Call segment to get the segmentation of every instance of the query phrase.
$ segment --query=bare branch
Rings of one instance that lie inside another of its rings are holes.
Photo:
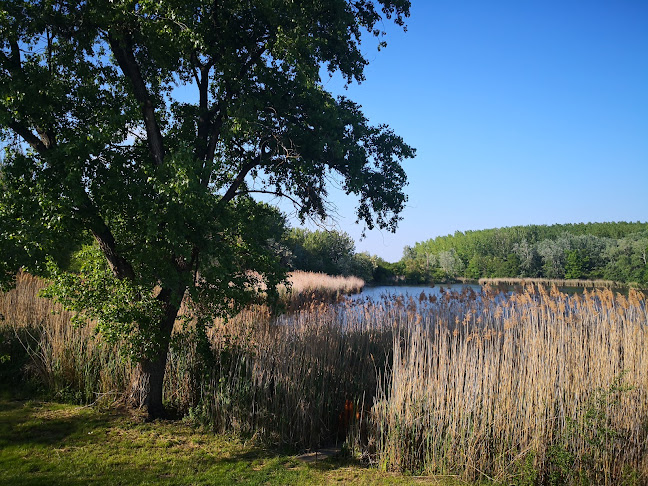
[[[293,197],[289,195],[282,192],[276,191],[255,189],[255,190],[240,191],[235,194],[237,195],[250,194],[255,193],[262,194],[266,194],[284,198],[292,202],[296,206],[300,208],[304,206],[302,203]]]

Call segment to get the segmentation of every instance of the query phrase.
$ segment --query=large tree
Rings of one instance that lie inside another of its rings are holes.
[[[206,318],[237,311],[263,288],[272,289],[284,276],[273,240],[281,226],[281,217],[271,208],[252,199],[253,192],[276,194],[295,202],[301,217],[327,215],[327,181],[332,178],[360,200],[356,216],[362,224],[394,230],[405,201],[403,160],[413,156],[413,150],[386,126],[371,126],[358,105],[343,97],[336,98],[324,89],[320,72],[338,73],[348,82],[361,82],[367,61],[360,48],[361,35],[382,39],[385,18],[402,25],[410,6],[408,0],[4,0],[0,8],[0,128],[5,149],[0,168],[0,239],[3,275],[10,275],[20,267],[48,274],[59,282],[57,297],[70,307],[96,319],[107,336],[127,337],[145,378],[146,406],[151,417],[162,415],[163,379],[171,333],[184,297]],[[64,255],[85,242],[82,264],[75,272],[62,272]]]

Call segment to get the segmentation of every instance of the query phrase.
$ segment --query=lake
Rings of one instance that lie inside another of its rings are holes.
[[[349,300],[369,299],[373,301],[381,300],[384,297],[400,297],[398,296],[418,298],[422,292],[427,296],[441,296],[441,289],[460,293],[464,288],[470,288],[477,293],[481,292],[482,286],[475,284],[438,284],[433,287],[421,285],[385,286],[365,286],[361,293],[349,296]],[[570,295],[583,293],[585,287],[558,287],[559,291]],[[506,293],[510,293],[521,288],[518,286],[501,284],[496,287],[501,291]],[[628,296],[628,288],[614,288],[611,290]],[[648,295],[648,291],[639,291],[645,295]],[[592,288],[587,288],[588,291],[592,291]]]
[[[423,293],[428,296],[441,296],[441,289],[454,291],[459,293],[465,288],[470,288],[478,293],[482,290],[482,286],[475,284],[440,284],[433,287],[427,286],[365,286],[362,292],[349,297],[351,300],[368,299],[375,301],[381,300],[384,297],[400,297],[398,296],[418,298]]]

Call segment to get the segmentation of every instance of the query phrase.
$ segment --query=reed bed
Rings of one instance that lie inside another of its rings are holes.
[[[216,322],[207,335],[208,353],[199,353],[199,346],[183,346],[189,353],[172,353],[167,373],[166,389],[179,391],[176,396],[166,397],[194,417],[218,431],[254,435],[272,443],[288,445],[303,449],[333,443],[343,444],[353,423],[352,416],[344,416],[345,406],[372,402],[377,385],[376,368],[384,369],[392,351],[393,329],[383,321],[377,321],[351,304],[331,305],[319,304],[293,314],[272,318],[264,307],[249,308],[229,323]],[[186,390],[188,375],[196,377]]]
[[[465,479],[490,478],[510,483],[519,480],[557,484],[621,484],[644,484],[648,477],[648,330],[644,295],[631,290],[628,298],[604,289],[570,297],[553,289],[550,294],[541,286],[507,298],[484,294],[477,299],[457,295],[447,298],[447,305],[418,307],[415,325],[401,329],[395,340],[392,368],[379,390],[371,415],[378,441],[377,460],[383,468],[458,475]]]
[[[365,284],[364,280],[354,276],[333,276],[321,273],[298,271],[294,271],[289,274],[289,286],[280,286],[279,291],[280,297],[286,305],[288,310],[297,310],[306,305],[309,305],[315,302],[320,303],[336,303],[342,301],[344,296],[361,292]]]
[[[189,322],[177,323],[166,374],[165,399],[168,405],[217,431],[233,432],[303,449],[343,441],[384,469],[460,476],[464,479],[489,478],[509,484],[645,484],[648,479],[648,319],[644,294],[630,290],[627,296],[599,289],[571,296],[529,285],[516,295],[499,294],[494,289],[409,298],[390,296],[376,302],[360,299],[334,304],[313,301],[294,312],[276,316],[263,306],[252,306],[228,322],[216,320],[204,335]],[[44,283],[27,275],[18,276],[18,289],[0,296],[0,314],[4,315],[2,354],[6,354],[6,341],[19,337],[31,356],[24,372],[62,395],[88,402],[103,397],[137,398],[138,370],[120,356],[119,346],[109,346],[94,334],[92,322],[80,328],[70,325],[70,315],[35,295]]]
[[[616,281],[598,279],[594,280],[582,279],[558,279],[536,278],[520,278],[504,277],[502,278],[482,278],[478,280],[479,285],[485,286],[488,285],[495,286],[502,285],[509,286],[532,285],[540,285],[545,287],[549,287],[553,285],[560,287],[587,288],[595,288],[624,289],[630,287],[630,284]]]
[[[354,276],[333,276],[321,273],[298,271],[294,271],[289,274],[289,278],[292,290],[299,293],[303,293],[315,290],[327,290],[331,292],[347,294],[351,294],[360,292],[366,283],[363,280]]]
[[[275,442],[308,448],[332,440],[343,440],[349,427],[348,421],[340,426],[338,414],[348,400],[361,400],[365,390],[352,394],[367,382],[372,393],[376,386],[375,365],[384,366],[384,354],[391,351],[391,334],[386,335],[364,321],[349,319],[344,333],[339,328],[337,311],[324,302],[338,302],[345,294],[358,290],[364,283],[359,279],[298,272],[291,276],[292,284],[284,295],[289,308],[299,302],[308,302],[304,310],[277,318],[264,306],[252,306],[228,321],[215,320],[205,341],[183,317],[176,322],[165,380],[165,402],[180,413],[188,413],[218,430],[258,435]],[[0,356],[6,356],[13,366],[3,366],[9,375],[27,375],[59,397],[86,403],[98,401],[124,399],[137,405],[142,405],[140,374],[137,369],[120,351],[120,345],[106,344],[96,332],[93,321],[79,326],[72,324],[72,314],[37,294],[47,283],[28,274],[18,274],[16,289],[0,295]],[[17,364],[26,365],[15,370]],[[316,313],[317,319],[308,319]]]
[[[15,375],[6,377],[10,381],[22,379],[26,376],[36,379],[39,384],[60,398],[88,403],[107,399],[111,401],[123,396],[137,380],[137,372],[127,360],[122,357],[119,345],[111,345],[101,340],[95,331],[95,326],[92,322],[82,326],[72,324],[72,314],[50,300],[39,297],[39,291],[47,285],[45,281],[25,273],[19,273],[16,278],[16,289],[0,294],[0,354],[5,354],[5,367]],[[23,370],[15,369],[16,362],[24,361],[21,355],[26,355],[27,359]]]

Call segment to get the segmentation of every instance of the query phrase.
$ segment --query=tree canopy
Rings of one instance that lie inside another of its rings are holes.
[[[617,223],[558,224],[549,226],[534,225],[461,232],[417,243],[412,247],[406,247],[403,258],[399,264],[401,274],[411,281],[446,280],[461,277],[476,279],[483,277],[541,277],[559,279],[605,279],[644,285],[648,284],[648,223],[615,222]]]
[[[147,402],[150,415],[162,414],[162,382],[170,334],[181,302],[187,292],[205,320],[234,311],[258,296],[258,289],[265,285],[268,296],[285,275],[276,246],[283,230],[283,218],[275,209],[252,198],[253,193],[272,193],[292,200],[301,218],[327,215],[327,181],[334,176],[346,193],[358,196],[357,220],[364,225],[394,230],[405,202],[403,161],[415,151],[386,126],[371,126],[358,105],[343,97],[334,97],[324,89],[320,73],[338,73],[348,82],[362,82],[367,61],[360,44],[362,36],[381,37],[384,18],[403,26],[411,5],[408,0],[296,0],[149,1],[123,0],[68,1],[62,0],[5,0],[0,8],[0,131],[5,149],[0,166],[0,240],[2,275],[9,279],[20,266],[51,277],[59,284],[50,293],[70,307],[97,319],[106,332],[128,337],[148,383]],[[80,248],[83,259],[76,272],[69,272],[69,256]]]

